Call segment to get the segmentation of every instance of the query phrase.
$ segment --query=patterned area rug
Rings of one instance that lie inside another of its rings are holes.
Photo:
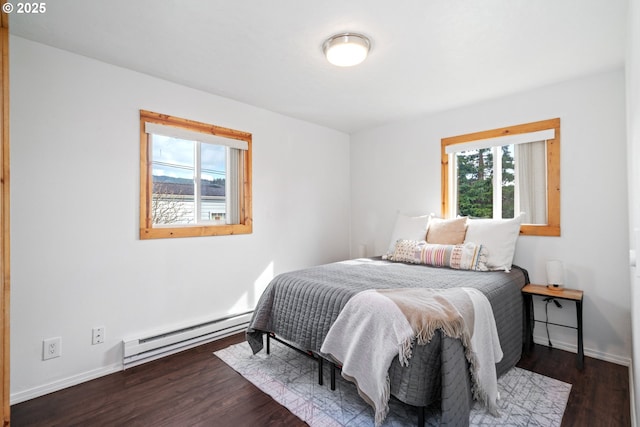
[[[312,427],[373,426],[373,409],[360,398],[354,385],[336,374],[336,391],[331,391],[329,385],[329,369],[326,363],[324,386],[318,385],[316,362],[272,340],[271,355],[266,355],[264,350],[256,355],[252,355],[249,345],[244,342],[213,353],[251,382]],[[476,402],[470,416],[470,425],[475,426],[560,426],[571,388],[569,384],[515,367],[499,379],[499,391],[502,398],[498,402],[501,417],[492,417]],[[391,398],[390,413],[382,426],[388,427],[415,426],[417,422],[417,410]],[[427,411],[425,426],[439,426],[439,413]]]

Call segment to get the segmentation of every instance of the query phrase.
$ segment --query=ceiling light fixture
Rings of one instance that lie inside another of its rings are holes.
[[[323,51],[327,59],[331,64],[342,67],[354,66],[365,60],[370,49],[370,40],[364,35],[352,33],[343,33],[332,36],[323,43]]]

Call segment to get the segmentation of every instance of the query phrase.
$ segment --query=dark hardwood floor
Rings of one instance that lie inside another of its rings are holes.
[[[579,371],[576,366],[576,354],[535,344],[534,348],[529,355],[524,355],[517,366],[535,372],[572,384],[572,388],[562,422],[563,427],[575,426],[622,427],[631,426],[630,403],[629,372],[627,367],[592,358],[586,357],[583,371]]]
[[[230,426],[234,427],[255,426],[305,426],[307,425],[254,386],[212,354],[212,352],[244,340],[244,336],[239,334],[143,365],[12,406],[11,411],[12,426]],[[628,369],[625,367],[586,357],[584,371],[578,371],[575,364],[575,354],[536,345],[530,355],[523,357],[518,366],[573,384],[562,426],[630,426]]]

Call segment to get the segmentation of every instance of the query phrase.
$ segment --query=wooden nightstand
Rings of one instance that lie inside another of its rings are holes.
[[[535,322],[550,324],[577,330],[578,339],[577,348],[577,364],[579,369],[583,369],[584,363],[583,336],[582,311],[583,291],[579,290],[563,288],[549,288],[545,285],[528,284],[521,289],[524,298],[526,335],[525,340],[525,351],[529,353],[533,340],[533,331]],[[553,298],[559,300],[564,300],[575,301],[576,305],[577,327],[553,323],[546,321],[536,320],[534,316],[533,303],[533,295],[545,298]]]

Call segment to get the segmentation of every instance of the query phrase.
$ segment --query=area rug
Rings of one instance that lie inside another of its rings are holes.
[[[329,385],[329,368],[325,369],[325,386],[320,386],[317,381],[317,362],[277,343],[272,343],[270,356],[263,351],[253,356],[248,344],[244,342],[213,353],[255,385],[312,427],[374,426],[373,409],[362,400],[353,384],[336,375],[336,390],[331,391]],[[571,388],[569,384],[515,367],[499,379],[499,391],[502,398],[498,401],[500,417],[493,417],[476,402],[473,406],[470,417],[470,426],[560,426]],[[417,412],[415,408],[404,404],[392,398],[390,402],[390,412],[382,426],[388,427],[415,426],[417,422]],[[439,414],[435,411],[427,412],[425,426],[439,426]]]

